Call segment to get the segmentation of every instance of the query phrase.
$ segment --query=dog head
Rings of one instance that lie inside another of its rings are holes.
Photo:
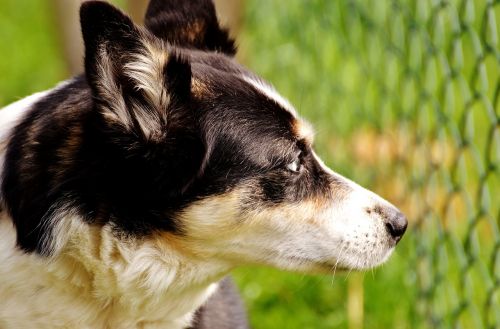
[[[92,158],[77,175],[90,172],[92,176],[71,184],[67,180],[50,190],[64,197],[54,199],[76,212],[93,225],[109,225],[126,236],[154,237],[176,245],[192,257],[219,260],[235,266],[245,264],[264,264],[292,270],[312,272],[340,269],[366,269],[385,262],[404,233],[407,223],[405,217],[388,202],[329,169],[314,152],[312,127],[299,117],[291,104],[276,92],[272,86],[236,62],[234,42],[218,24],[213,4],[209,0],[189,1],[153,0],[148,9],[144,28],[135,25],[127,16],[106,2],[87,1],[81,7],[81,21],[86,50],[85,71],[97,119],[91,122],[93,151],[82,145],[80,153]],[[70,167],[84,163],[72,160]]]
[[[313,150],[313,136],[310,126],[299,118],[294,108],[267,83],[234,61],[235,47],[227,32],[219,27],[212,2],[205,1],[151,1],[146,18],[147,30],[135,26],[130,19],[109,5],[97,2],[84,4],[81,13],[86,50],[86,73],[101,112],[113,135],[132,161],[143,162],[149,168],[128,168],[150,172],[140,185],[150,209],[140,209],[137,218],[141,221],[141,211],[154,210],[162,215],[146,225],[155,228],[167,227],[169,232],[180,237],[187,249],[202,257],[220,258],[236,264],[263,263],[294,270],[328,270],[335,267],[360,269],[375,266],[386,260],[406,229],[406,219],[396,208],[376,195],[335,173],[323,164]],[[144,225],[136,222],[131,227]]]

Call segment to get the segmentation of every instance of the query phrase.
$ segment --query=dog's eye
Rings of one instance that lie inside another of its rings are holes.
[[[287,169],[290,171],[298,173],[299,172],[300,172],[302,166],[300,158],[297,158],[297,159],[287,165]]]

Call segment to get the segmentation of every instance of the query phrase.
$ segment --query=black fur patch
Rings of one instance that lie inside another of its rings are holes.
[[[170,56],[170,58],[165,68],[164,74],[167,85],[167,90],[173,99],[173,101],[177,101],[182,103],[189,102],[192,78],[191,66],[189,62],[185,56],[177,54],[174,51]]]
[[[197,173],[203,154],[203,146],[196,130],[188,124],[176,127],[170,126],[169,138],[162,143],[146,143],[135,135],[109,125],[95,108],[87,84],[80,78],[74,82],[50,95],[36,105],[28,116],[16,129],[10,140],[6,156],[2,192],[18,233],[18,243],[25,250],[50,254],[50,250],[42,250],[42,238],[50,234],[52,226],[44,222],[57,212],[66,207],[75,210],[89,223],[102,224],[114,222],[119,229],[126,233],[142,235],[154,229],[175,231],[176,224],[172,219],[172,214],[179,206],[183,189]],[[182,118],[187,122],[189,114]]]
[[[186,1],[174,0],[152,0],[149,5],[145,19],[145,26],[158,37],[174,45],[191,48],[210,51],[216,51],[232,55],[236,54],[236,47],[233,39],[230,38],[227,30],[220,27],[216,14],[214,5],[211,0]]]

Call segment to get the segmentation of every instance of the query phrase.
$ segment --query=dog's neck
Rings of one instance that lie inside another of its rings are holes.
[[[92,288],[91,295],[98,299],[102,305],[107,305],[111,302],[121,318],[123,312],[144,318],[159,319],[163,317],[169,318],[172,322],[171,329],[178,318],[182,324],[208,298],[215,288],[214,283],[227,273],[229,267],[223,264],[197,258],[192,254],[172,236],[163,235],[141,240],[117,237],[109,226],[95,227],[85,225],[69,240],[66,248],[59,257],[54,269],[66,281],[74,280],[74,286],[84,284],[83,288]],[[80,272],[67,273],[63,271],[58,271],[59,267],[71,268],[74,262],[80,262]]]
[[[10,243],[0,243],[0,260],[7,260],[0,270],[0,295],[7,296],[4,300],[22,310],[26,316],[19,318],[35,322],[37,328],[54,328],[54,323],[63,323],[72,328],[134,328],[143,326],[149,328],[187,328],[194,313],[209,297],[217,288],[216,282],[230,270],[226,265],[196,258],[186,252],[167,236],[163,236],[140,241],[119,239],[110,227],[94,227],[84,224],[73,218],[66,218],[78,225],[68,230],[71,234],[64,246],[54,255],[47,258],[36,255],[27,255],[15,249],[15,240],[9,237]],[[13,228],[8,228],[4,219],[0,232],[3,238],[13,236]],[[0,315],[9,311],[9,307],[0,302]],[[37,319],[29,319],[31,314]],[[27,298],[34,291],[38,292]],[[18,297],[17,303],[12,301]]]

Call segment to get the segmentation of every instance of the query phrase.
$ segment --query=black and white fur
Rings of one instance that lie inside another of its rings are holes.
[[[312,130],[270,85],[234,61],[235,44],[218,24],[213,4],[208,0],[151,0],[144,28],[136,26],[128,17],[107,3],[92,0],[81,5],[81,21],[85,47],[85,73],[49,91],[28,97],[0,111],[0,144],[2,174],[0,228],[0,329],[47,328],[247,328],[244,312],[230,282],[222,279],[232,268],[247,264],[259,264],[308,273],[327,272],[344,269],[367,269],[385,262],[406,229],[406,219],[393,205],[327,168],[312,149]]]

